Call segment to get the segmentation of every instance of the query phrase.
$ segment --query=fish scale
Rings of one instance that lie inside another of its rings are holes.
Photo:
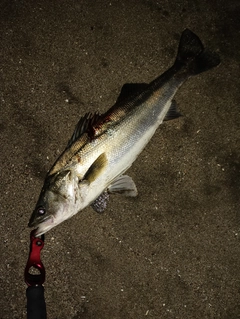
[[[128,196],[137,196],[137,188],[130,176],[123,175],[136,159],[148,143],[158,127],[163,121],[179,117],[173,98],[180,86],[189,78],[214,67],[221,63],[218,55],[205,50],[199,38],[187,28],[182,34],[175,63],[165,72],[150,83],[132,84],[124,85],[115,105],[102,115],[96,113],[92,115],[88,113],[80,119],[70,140],[65,151],[59,157],[47,175],[37,203],[29,222],[29,227],[38,227],[36,235],[39,236],[82,210],[87,206],[91,205],[94,210],[101,213],[106,209],[109,195],[117,193]]]

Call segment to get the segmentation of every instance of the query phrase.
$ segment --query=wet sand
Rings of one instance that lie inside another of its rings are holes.
[[[1,36],[0,59],[1,93],[0,106],[1,158],[0,291],[0,319],[26,318],[26,300],[23,273],[28,255],[30,230],[27,224],[41,189],[46,172],[66,145],[80,117],[87,112],[104,112],[115,102],[124,83],[149,82],[170,67],[174,60],[181,32],[187,27],[197,34],[206,46],[220,54],[222,62],[219,67],[191,79],[183,85],[175,97],[183,117],[162,124],[149,144],[127,173],[135,180],[139,194],[137,198],[131,199],[116,195],[112,197],[105,213],[101,215],[88,208],[47,233],[42,257],[46,270],[45,293],[48,319],[74,319],[205,318],[240,319],[240,241],[240,216],[239,207],[240,177],[239,55],[240,6],[238,1],[124,1],[45,1],[4,1],[0,2],[0,32]]]

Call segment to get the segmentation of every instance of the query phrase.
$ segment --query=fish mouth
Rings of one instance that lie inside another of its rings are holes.
[[[33,215],[29,222],[28,225],[28,227],[35,227],[41,224],[47,222],[50,218],[53,223],[53,216],[51,215],[47,216],[46,215],[43,219],[41,216],[41,220],[40,222],[38,218],[35,219]]]
[[[56,225],[54,223],[54,218],[51,214],[50,216],[46,217],[44,220],[37,224],[38,225],[38,229],[37,227],[35,234],[36,237],[40,236],[45,233]]]

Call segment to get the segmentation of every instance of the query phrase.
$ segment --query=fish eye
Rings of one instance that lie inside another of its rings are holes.
[[[40,207],[37,209],[37,213],[40,215],[44,215],[46,212],[45,208],[44,207]]]

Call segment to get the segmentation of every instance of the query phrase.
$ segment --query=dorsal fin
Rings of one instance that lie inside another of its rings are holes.
[[[127,83],[123,85],[119,96],[118,97],[116,103],[122,102],[127,99],[135,95],[139,94],[148,87],[148,84],[146,83]]]
[[[102,116],[98,113],[97,112],[92,114],[93,113],[87,113],[82,117],[80,119],[76,126],[72,136],[69,141],[67,147],[69,148],[81,135],[85,133],[92,134],[93,126],[98,122],[101,117]]]

